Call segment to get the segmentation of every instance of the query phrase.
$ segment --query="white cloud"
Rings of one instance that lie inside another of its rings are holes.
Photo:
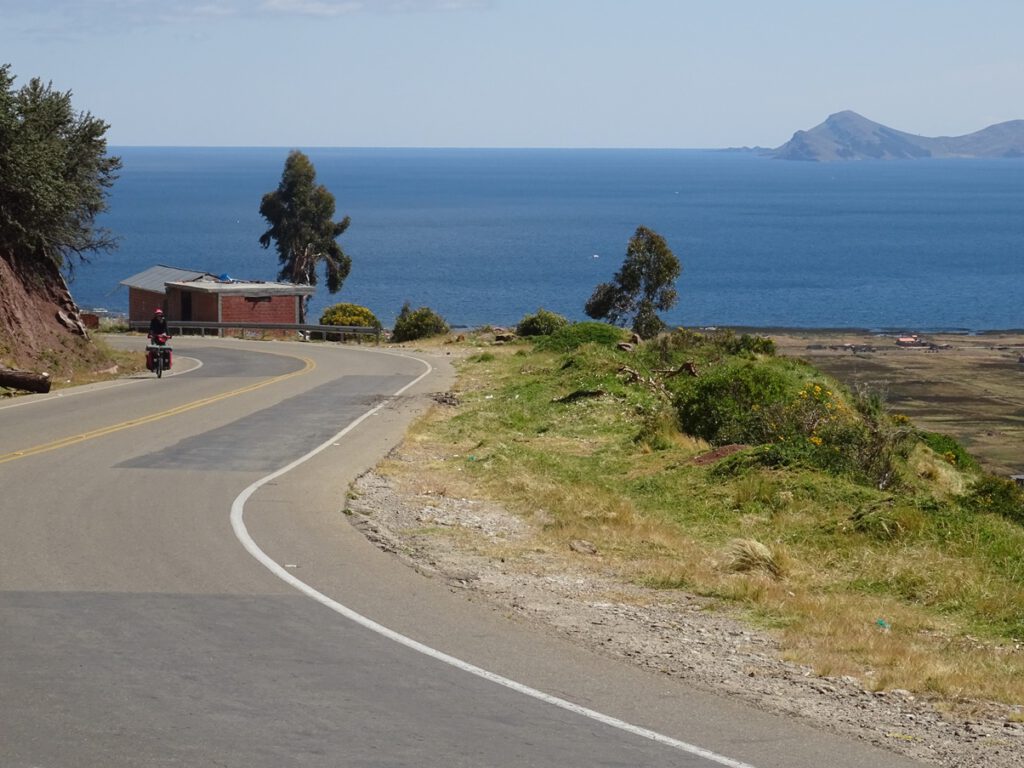
[[[0,0],[0,16],[9,33],[25,34],[44,40],[81,37],[98,33],[124,31],[147,27],[188,23],[194,21],[228,21],[232,19],[265,17],[328,18],[361,13],[394,13],[449,12],[482,8],[493,4],[496,0],[48,0],[44,2],[30,2],[26,0]]]
[[[357,0],[350,0],[341,2],[326,0],[264,0],[261,7],[262,9],[270,12],[291,15],[322,16],[336,16],[364,10],[365,3]]]
[[[77,36],[105,31],[113,31],[199,19],[211,19],[236,17],[244,14],[246,3],[235,0],[50,0],[44,3],[30,3],[17,0],[0,0],[0,15],[11,28],[46,38],[53,34]]]
[[[483,7],[491,4],[494,0],[48,0],[44,3],[21,0],[0,0],[0,16],[10,19],[64,19],[69,21],[87,19],[115,22],[122,21],[140,22],[205,17],[253,16],[268,13],[302,16],[332,16],[361,12],[409,12],[454,11]]]
[[[487,4],[486,0],[264,0],[262,8],[269,11],[294,15],[331,16],[362,12],[410,12],[455,11],[481,7]]]

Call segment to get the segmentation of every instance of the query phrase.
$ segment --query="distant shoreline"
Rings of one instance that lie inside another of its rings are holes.
[[[934,329],[914,327],[884,328],[878,329],[851,327],[831,327],[811,328],[770,326],[766,327],[740,326],[703,326],[707,328],[717,327],[730,329],[738,332],[757,333],[768,335],[783,335],[806,334],[822,335],[837,334],[852,334],[878,336],[891,336],[907,334],[919,334],[941,336],[962,336],[1011,335],[1024,335],[1024,328],[974,330],[968,329]]]
[[[729,330],[739,333],[753,333],[763,335],[826,335],[847,334],[884,337],[911,334],[941,336],[959,336],[964,337],[1010,335],[1024,335],[1024,328],[990,329],[981,330],[963,329],[933,329],[910,326],[890,328],[845,327],[839,326],[807,327],[723,325],[690,325],[670,326],[671,329],[679,327],[705,331],[716,330]],[[481,326],[473,325],[451,325],[451,330],[463,332],[476,330],[486,327],[511,327],[516,323],[494,323]]]

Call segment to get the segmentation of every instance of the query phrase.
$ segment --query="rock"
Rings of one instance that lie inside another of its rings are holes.
[[[438,404],[453,406],[458,406],[460,402],[457,396],[450,392],[446,392],[442,393],[436,393],[431,396]]]
[[[84,325],[77,315],[73,316],[62,310],[58,310],[56,314],[58,319],[65,327],[74,332],[85,337],[89,337],[87,331]]]
[[[596,555],[598,551],[595,545],[588,541],[580,539],[569,541],[569,548],[574,551],[583,554],[592,555]]]

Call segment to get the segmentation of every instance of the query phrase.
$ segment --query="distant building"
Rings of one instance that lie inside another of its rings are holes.
[[[896,343],[898,346],[909,347],[923,347],[928,346],[928,343],[915,334],[911,334],[913,335],[901,336],[896,339]]]
[[[214,275],[200,271],[183,269],[162,265],[158,265],[120,281],[120,284],[128,287],[129,295],[129,309],[128,318],[130,322],[149,321],[157,307],[168,312],[166,304],[166,284],[170,282],[195,280],[203,277],[217,279]]]
[[[270,282],[237,280],[224,275],[218,277],[209,273],[159,265],[120,281],[129,288],[129,322],[149,321],[158,306],[164,311],[169,321],[264,323],[299,323],[301,314],[301,301],[315,292],[315,286]]]
[[[169,319],[216,322],[273,323],[299,323],[301,316],[301,300],[315,292],[314,286],[267,282],[213,279],[205,277],[187,281],[167,282],[166,287],[166,312]]]

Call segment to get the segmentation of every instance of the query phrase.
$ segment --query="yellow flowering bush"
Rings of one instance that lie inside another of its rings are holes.
[[[855,475],[876,485],[885,486],[894,481],[894,460],[905,452],[904,437],[912,431],[892,423],[876,399],[857,399],[826,378],[808,378],[808,367],[786,359],[772,358],[764,360],[732,359],[712,368],[690,383],[677,397],[676,404],[683,429],[714,444],[738,443],[771,447],[761,453],[769,463],[806,463],[837,473]]]

